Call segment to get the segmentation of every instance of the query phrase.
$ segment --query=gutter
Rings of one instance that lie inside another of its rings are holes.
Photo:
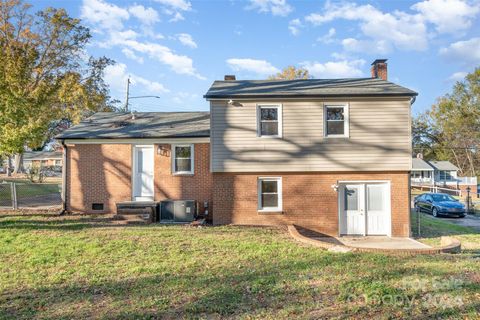
[[[415,102],[416,100],[416,96],[412,96],[410,103],[411,107]]]
[[[61,143],[62,147],[63,145],[63,160],[62,181],[62,210],[59,215],[63,215],[67,213],[67,145],[66,145],[64,140],[62,138]]]
[[[381,93],[359,94],[323,94],[316,95],[294,94],[280,94],[258,95],[239,95],[233,94],[229,95],[221,94],[206,94],[202,97],[208,100],[224,100],[233,99],[237,100],[268,99],[318,99],[341,98],[367,98],[398,97],[414,97],[418,95],[415,91],[410,93]]]

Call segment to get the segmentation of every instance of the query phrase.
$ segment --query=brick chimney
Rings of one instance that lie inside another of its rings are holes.
[[[386,64],[387,59],[376,59],[372,64],[371,70],[371,74],[372,78],[379,78],[383,80],[387,80],[388,79],[387,66],[387,62]]]
[[[232,81],[236,80],[236,76],[234,75],[225,75],[224,78],[225,81]]]

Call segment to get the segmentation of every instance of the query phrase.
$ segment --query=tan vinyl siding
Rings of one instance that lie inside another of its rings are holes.
[[[349,104],[349,138],[324,138],[324,128],[323,117],[325,101],[280,101],[283,108],[283,138],[257,137],[256,105],[262,101],[239,101],[243,106],[227,106],[226,101],[211,101],[211,124],[212,172],[219,172],[324,171],[351,171],[366,170],[370,171],[387,170],[409,171],[411,166],[410,105],[409,100],[400,97],[396,100],[373,99],[369,100],[350,100],[336,101]]]

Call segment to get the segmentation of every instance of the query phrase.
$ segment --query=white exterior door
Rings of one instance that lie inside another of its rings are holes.
[[[355,235],[365,235],[365,227],[364,204],[364,186],[360,184],[350,185],[345,185],[342,189],[343,193],[342,199],[344,218],[345,225],[344,226],[342,234]]]
[[[340,199],[339,203],[340,213],[340,234],[345,235],[391,235],[390,198],[389,183],[373,183],[342,184],[339,193]]]
[[[389,235],[390,223],[389,196],[388,184],[382,183],[384,184],[366,184],[366,216],[367,218],[366,235]]]
[[[134,157],[133,190],[133,197],[135,201],[149,201],[154,199],[154,150],[153,146],[134,146]]]

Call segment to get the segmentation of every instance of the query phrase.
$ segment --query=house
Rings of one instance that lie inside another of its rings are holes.
[[[24,172],[34,166],[43,167],[48,167],[53,168],[60,173],[62,169],[63,157],[63,153],[60,151],[28,151],[23,154],[23,160],[22,165]],[[0,167],[3,168],[7,166],[7,160],[4,161],[0,160]],[[15,162],[12,158],[11,163],[14,170]],[[5,171],[6,173],[6,168],[0,172]]]
[[[465,193],[467,187],[470,187],[471,192],[476,195],[477,191],[477,177],[459,177],[458,172],[460,169],[448,161],[427,161],[422,159],[421,155],[417,155],[412,161],[411,182],[413,186],[435,187],[441,187],[459,190],[461,194]]]
[[[210,218],[214,224],[267,225],[295,224],[328,235],[367,235],[410,236],[410,172],[412,164],[410,107],[418,93],[387,81],[387,60],[376,60],[372,65],[372,78],[347,79],[267,80],[262,81],[236,80],[234,76],[226,76],[224,81],[215,81],[204,97],[210,102],[210,113],[99,113],[58,136],[64,146],[66,155],[65,204],[68,211],[91,212],[115,212],[115,204],[122,201],[164,200],[169,199],[198,201],[200,209],[208,208]]]
[[[63,153],[60,151],[32,151],[23,153],[23,168],[28,169],[33,166],[52,167],[57,167],[61,168],[63,160]]]

